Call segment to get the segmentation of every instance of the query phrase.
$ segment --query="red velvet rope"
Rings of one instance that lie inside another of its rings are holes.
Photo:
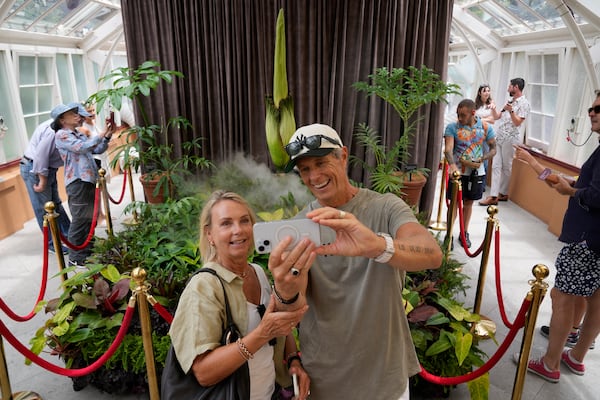
[[[500,314],[503,322],[507,328],[512,329],[512,323],[508,321],[503,300],[501,285],[500,266],[500,234],[499,229],[496,229],[495,236],[495,263],[496,285],[496,291]]]
[[[473,380],[488,372],[502,357],[508,349],[519,330],[524,326],[526,319],[526,315],[532,302],[526,298],[523,302],[520,310],[515,321],[514,325],[509,331],[505,339],[491,358],[482,366],[476,370],[461,376],[455,377],[442,377],[430,374],[421,365],[421,372],[418,374],[427,381],[441,385],[453,386]]]
[[[127,170],[126,170],[124,171],[123,172],[123,183],[121,192],[119,200],[114,200],[108,191],[107,192],[109,199],[113,204],[119,204],[123,201],[124,197],[127,179]]]
[[[153,306],[153,307],[165,321],[169,324],[171,324],[173,320],[173,317],[160,303],[156,302]]]
[[[0,309],[8,316],[15,321],[22,322],[27,321],[33,318],[36,314],[35,310],[35,306],[44,298],[46,290],[47,285],[48,265],[48,239],[49,235],[48,230],[48,226],[44,224],[43,229],[43,238],[44,244],[42,273],[40,290],[36,301],[33,310],[28,314],[24,316],[20,316],[13,312],[7,305],[1,297],[0,300]]]
[[[115,339],[105,354],[104,354],[90,365],[86,367],[78,369],[68,369],[57,366],[45,360],[32,352],[26,347],[14,336],[10,332],[0,319],[0,334],[7,339],[10,344],[24,356],[40,366],[54,373],[70,377],[78,377],[90,374],[102,366],[106,361],[110,359],[122,342],[127,332],[133,315],[134,307],[128,306],[125,313],[123,321]]]
[[[73,244],[69,242],[67,238],[60,232],[61,241],[65,243],[65,245],[71,249],[76,250],[81,250],[87,247],[90,243],[94,235],[94,233],[97,223],[99,207],[100,189],[97,185],[95,192],[94,209],[93,214],[93,218],[90,230],[86,239],[83,244],[77,245]]]
[[[458,209],[459,213],[459,222],[461,242],[463,244],[463,248],[465,252],[469,257],[473,258],[479,255],[483,251],[484,241],[480,246],[474,253],[471,253],[466,245],[466,238],[464,230],[464,226],[463,207],[459,205]],[[458,193],[457,204],[462,205],[463,203],[462,194],[462,190],[459,190]]]

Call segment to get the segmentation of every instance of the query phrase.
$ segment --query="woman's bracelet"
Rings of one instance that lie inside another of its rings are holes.
[[[283,299],[276,290],[274,285],[272,285],[272,289],[275,296],[278,301],[283,304],[288,305],[292,304],[298,300],[300,292],[299,294],[299,292],[289,300]]]
[[[254,358],[254,354],[250,352],[246,346],[241,339],[242,338],[237,338],[236,342],[238,346],[238,350],[244,359],[247,361]]]

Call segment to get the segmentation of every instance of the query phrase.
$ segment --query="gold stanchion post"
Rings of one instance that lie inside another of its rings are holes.
[[[98,172],[99,174],[99,182],[101,189],[101,196],[103,200],[102,202],[104,207],[104,212],[106,220],[107,228],[107,234],[113,236],[112,221],[110,210],[110,201],[108,191],[106,184],[106,170],[100,168]]]
[[[530,280],[531,289],[526,298],[531,301],[530,307],[525,324],[523,335],[523,340],[521,345],[519,362],[514,382],[511,400],[521,400],[523,389],[531,347],[533,340],[535,325],[540,305],[545,295],[549,285],[542,280],[549,276],[549,270],[544,264],[536,264],[532,270],[535,280]]]
[[[480,314],[481,304],[482,300],[487,268],[492,240],[492,236],[496,227],[498,226],[495,216],[498,212],[498,207],[492,205],[487,208],[488,217],[486,227],[485,237],[483,243],[482,254],[474,306],[473,311],[476,314]],[[475,324],[475,332],[478,336],[484,338],[496,332],[496,324],[488,318],[480,315],[482,320]]]
[[[64,255],[62,249],[62,241],[60,237],[60,229],[57,222],[57,218],[59,214],[55,212],[55,206],[54,202],[50,201],[44,204],[44,206],[46,213],[44,216],[44,226],[49,226],[50,232],[52,236],[54,246],[60,272],[64,270],[66,265]],[[62,274],[62,280],[64,281],[68,279],[68,277],[66,274]]]
[[[3,399],[12,400],[12,390],[10,386],[10,381],[9,379],[7,365],[3,345],[3,340],[0,335],[0,386]]]
[[[453,183],[452,188],[450,205],[447,211],[447,221],[446,236],[444,240],[444,244],[449,253],[450,249],[451,251],[453,237],[452,236],[452,232],[453,226],[456,216],[457,211],[457,207],[456,207],[459,188],[462,189],[462,186],[460,178],[461,176],[457,170],[452,173],[452,181]]]
[[[432,221],[429,226],[429,228],[434,230],[443,231],[447,229],[447,224],[443,221],[441,221],[442,208],[444,203],[445,185],[447,174],[447,163],[445,158],[443,158],[442,167],[442,180],[441,180],[439,197],[438,206],[437,217],[436,221]]]
[[[132,203],[136,201],[135,198],[135,194],[134,190],[132,174],[131,167],[130,165],[127,165],[126,170],[127,179],[130,195],[131,201]],[[137,211],[134,209],[132,213],[132,218],[129,218],[123,221],[123,224],[128,225],[134,225],[138,223],[138,218]]]
[[[38,394],[34,392],[28,391],[14,393],[13,395],[10,383],[7,366],[4,350],[3,341],[2,337],[0,335],[0,386],[2,397],[0,400],[4,399],[5,400],[42,400],[42,397]]]
[[[154,359],[151,331],[150,317],[148,305],[146,298],[149,287],[145,284],[146,276],[146,271],[138,267],[132,271],[132,277],[138,286],[135,288],[139,314],[141,325],[142,337],[145,356],[149,388],[150,400],[159,400],[158,382]]]

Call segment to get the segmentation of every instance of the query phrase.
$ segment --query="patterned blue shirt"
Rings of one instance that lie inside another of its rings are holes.
[[[483,155],[483,143],[495,138],[494,128],[491,124],[487,124],[487,131],[481,119],[477,117],[476,122],[473,126],[463,125],[458,121],[448,124],[444,133],[444,137],[453,137],[454,141],[453,154],[454,158],[457,162],[457,166],[461,166],[461,175],[469,175],[471,172],[471,168],[463,165],[458,162],[459,159],[475,160],[480,159]],[[485,175],[485,168],[482,162],[477,175]]]
[[[60,129],[55,136],[56,140],[55,144],[61,155],[64,162],[65,170],[65,186],[79,179],[85,182],[96,184],[98,178],[97,165],[93,158],[93,154],[102,154],[107,148],[108,144],[108,140],[97,136],[88,137],[82,133],[65,129]]]

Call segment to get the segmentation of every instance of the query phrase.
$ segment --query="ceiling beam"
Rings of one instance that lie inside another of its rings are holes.
[[[9,12],[16,1],[17,0],[5,0],[0,6],[0,22],[4,21]]]
[[[101,25],[100,25],[82,40],[80,46],[85,51],[92,51],[106,45],[108,41],[118,37],[123,32],[122,17],[120,13],[114,15]]]
[[[484,24],[463,10],[460,6],[454,5],[453,8],[453,21],[464,31],[468,32],[469,36],[476,38],[481,46],[494,49],[502,48],[504,45],[503,41],[498,37],[499,36]]]
[[[570,10],[564,0],[549,0],[549,3],[555,7],[568,29],[569,29],[579,51],[592,88],[600,87],[600,81],[595,71],[595,68],[587,45],[585,39]]]
[[[576,13],[585,19],[585,21],[594,26],[596,30],[600,30],[600,3],[596,0],[565,0],[564,3]]]
[[[30,32],[7,29],[0,28],[0,43],[38,46],[42,44],[45,46],[63,47],[70,48],[79,48],[80,38],[70,37],[44,33]]]

